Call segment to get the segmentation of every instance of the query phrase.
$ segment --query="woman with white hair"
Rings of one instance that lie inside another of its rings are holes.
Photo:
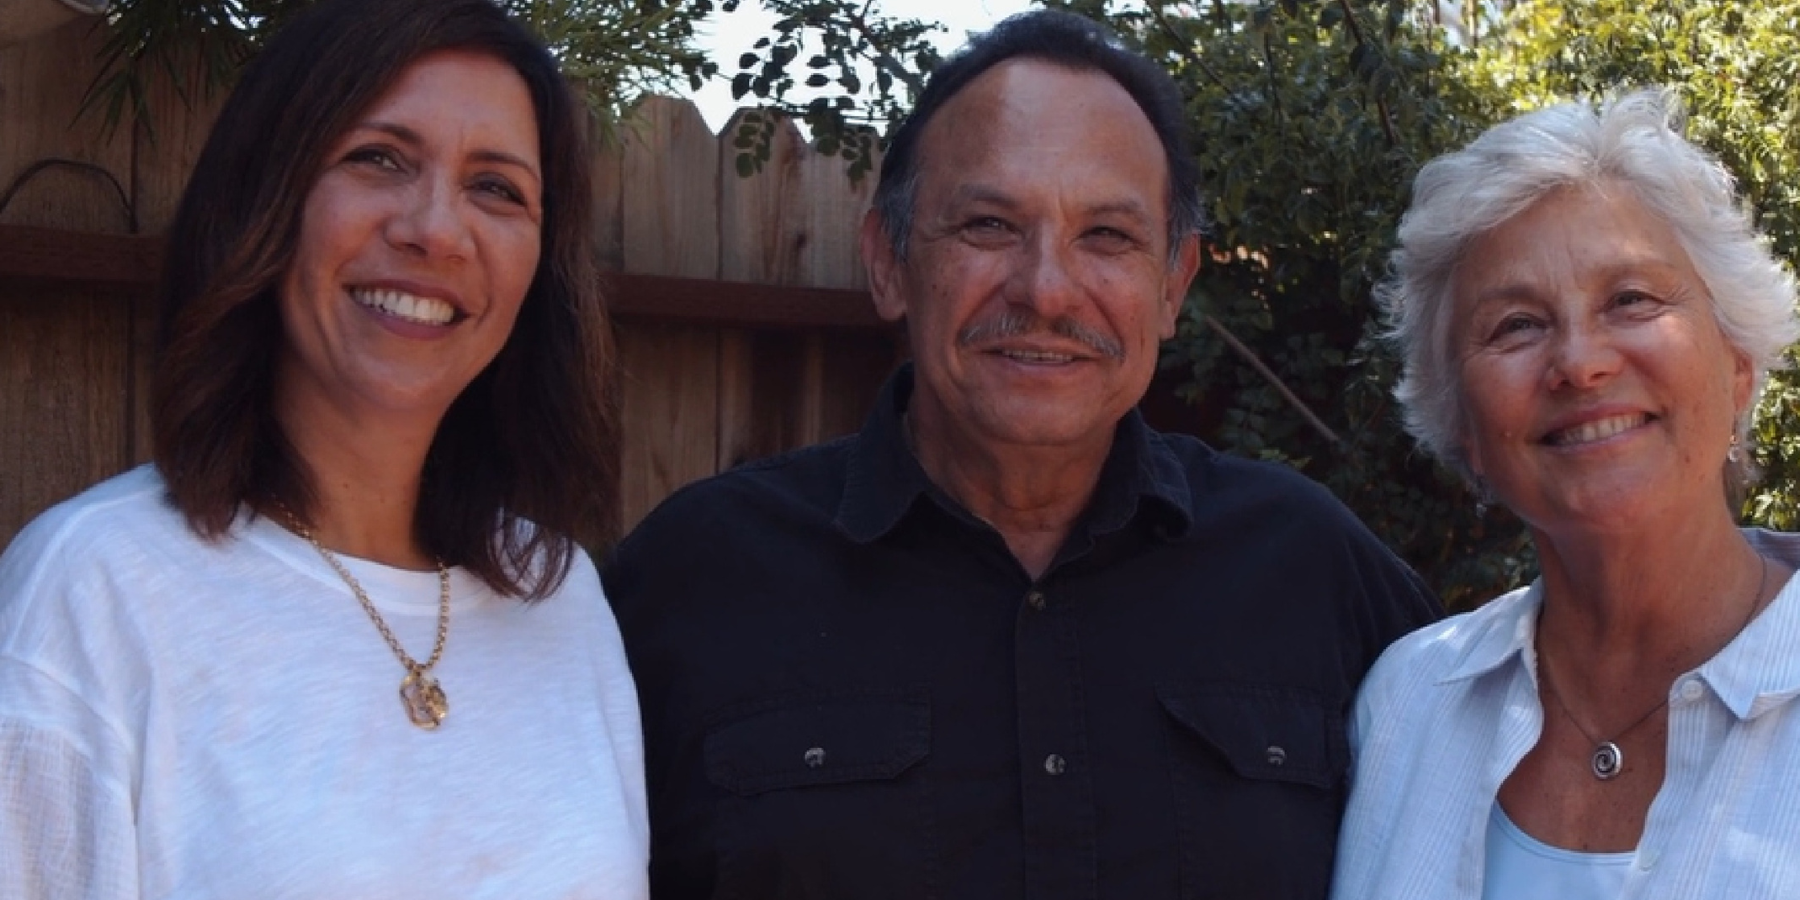
[[[1420,171],[1389,281],[1380,290],[1406,365],[1399,391],[1410,429],[1427,449],[1527,523],[1542,570],[1535,583],[1396,642],[1364,682],[1350,729],[1354,762],[1351,798],[1340,840],[1334,896],[1342,898],[1744,898],[1800,896],[1800,636],[1799,537],[1737,527],[1735,509],[1750,474],[1749,426],[1765,375],[1796,336],[1794,281],[1754,231],[1721,164],[1678,134],[1670,101],[1657,92],[1637,92],[1605,105],[1557,105],[1510,120]]]

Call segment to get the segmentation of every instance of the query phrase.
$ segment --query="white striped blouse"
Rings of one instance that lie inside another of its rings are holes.
[[[1340,838],[1332,896],[1340,900],[1477,899],[1482,896],[1486,831],[1498,788],[1539,737],[1544,717],[1537,694],[1534,636],[1542,588],[1536,583],[1401,639],[1384,654],[1363,684],[1349,732],[1354,756],[1351,795]],[[1800,705],[1792,702],[1800,693],[1800,583],[1798,577],[1721,652],[1670,685],[1666,778],[1650,809],[1621,897],[1636,900],[1752,900],[1800,897]],[[1745,533],[1762,554],[1800,568],[1800,536],[1752,529]]]

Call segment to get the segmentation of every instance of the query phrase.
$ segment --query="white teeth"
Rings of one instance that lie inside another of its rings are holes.
[[[1616,416],[1585,423],[1549,435],[1549,443],[1559,446],[1579,445],[1605,439],[1642,424],[1646,420],[1642,413]]]
[[[1018,361],[1036,363],[1061,363],[1070,362],[1074,359],[1072,355],[1037,351],[1021,350],[1009,350],[1001,351],[1002,355]]]
[[[351,291],[352,298],[359,304],[365,307],[378,310],[401,319],[422,324],[440,325],[449,323],[456,316],[456,309],[450,304],[440,299],[418,296],[388,289],[357,289]]]

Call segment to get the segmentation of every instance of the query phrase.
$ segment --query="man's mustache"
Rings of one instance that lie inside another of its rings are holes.
[[[1064,317],[1049,321],[1027,309],[1010,308],[997,318],[969,326],[958,334],[958,343],[965,346],[994,340],[1046,332],[1053,335],[1078,342],[1099,355],[1115,360],[1123,359],[1125,348],[1109,336],[1070,318]]]

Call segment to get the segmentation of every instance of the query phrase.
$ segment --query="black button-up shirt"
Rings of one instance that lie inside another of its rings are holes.
[[[730,471],[677,492],[621,544],[603,570],[639,688],[645,728],[652,837],[651,883],[658,900],[717,897],[847,900],[946,898],[1320,898],[1325,894],[1346,787],[1345,714],[1360,678],[1389,641],[1437,616],[1437,605],[1413,574],[1323,489],[1287,468],[1221,456],[1191,438],[1152,432],[1135,412],[1120,422],[1094,498],[1044,576],[1033,581],[997,533],[931,484],[904,441],[900,417],[911,388],[908,371],[890,383],[861,434]]]

